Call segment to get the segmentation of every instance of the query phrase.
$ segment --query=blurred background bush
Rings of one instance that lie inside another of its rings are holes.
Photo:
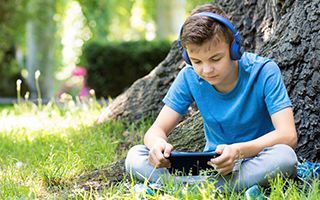
[[[96,42],[88,43],[84,48],[82,57],[83,57],[81,65],[86,66],[88,73],[87,81],[89,87],[95,90],[98,97],[104,97],[108,96],[115,97],[132,84],[137,79],[147,74],[165,58],[169,50],[171,45],[168,40],[157,40],[151,41],[141,40],[139,41],[117,42],[102,43]]]

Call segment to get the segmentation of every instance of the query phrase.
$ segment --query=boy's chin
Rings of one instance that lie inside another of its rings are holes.
[[[218,78],[213,78],[209,79],[205,79],[206,81],[212,85],[215,85],[219,83],[219,82]]]

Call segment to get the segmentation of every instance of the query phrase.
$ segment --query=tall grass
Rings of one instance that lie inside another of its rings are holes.
[[[79,100],[73,101],[68,95],[58,103],[51,102],[46,105],[39,106],[28,101],[11,106],[1,107],[0,112],[0,199],[124,199],[143,198],[134,192],[133,185],[125,180],[116,185],[97,191],[92,188],[87,190],[74,186],[78,185],[76,177],[104,167],[113,162],[124,158],[128,149],[135,144],[142,143],[142,137],[152,122],[152,118],[136,124],[128,124],[123,122],[109,121],[103,124],[94,123],[103,108],[93,99],[83,102]],[[143,195],[149,199],[241,199],[245,197],[243,193],[224,194],[217,191],[212,182],[208,182],[192,185],[183,185],[168,181],[164,188],[165,192],[156,192],[154,196]],[[294,182],[276,178],[272,183],[267,195],[271,199],[319,199],[319,182],[315,181],[308,189],[299,187]]]

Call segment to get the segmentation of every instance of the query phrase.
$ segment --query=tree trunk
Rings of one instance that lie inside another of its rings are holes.
[[[35,97],[37,93],[35,83],[35,73],[38,69],[41,73],[40,79],[40,86],[43,99],[44,98],[49,98],[53,97],[53,89],[54,75],[53,70],[54,64],[55,42],[55,30],[56,26],[53,18],[55,13],[55,1],[53,0],[41,1],[30,1],[28,7],[31,16],[28,20],[26,29],[27,35],[26,33],[27,40],[26,38],[27,45],[26,66],[28,71],[28,75],[27,79],[28,85],[31,91],[31,95]]]
[[[320,107],[320,48],[320,24],[319,0],[297,0],[279,1],[275,0],[257,1],[253,0],[243,1],[229,0],[227,1],[219,0],[215,2],[232,16],[231,20],[235,26],[241,33],[244,39],[244,45],[246,49],[271,58],[277,62],[282,71],[283,78],[293,105],[295,116],[295,121],[299,137],[298,147],[296,151],[300,160],[307,159],[313,161],[319,161],[320,157],[320,123],[319,119]],[[162,106],[160,102],[178,71],[181,67],[180,56],[180,52],[175,43],[167,58],[155,70],[145,77],[137,81],[126,92],[121,95],[108,107],[111,111],[109,117],[116,119],[125,119],[131,121],[138,120],[142,117],[148,117],[152,113],[158,113]],[[200,114],[197,113],[183,122],[174,129],[169,137],[169,141],[174,145],[176,150],[191,151],[202,150],[205,142]],[[112,111],[114,108],[116,112]],[[161,75],[158,74],[159,70]]]
[[[156,23],[157,32],[156,30],[157,37],[161,39],[165,39],[169,36],[171,36],[179,33],[181,25],[183,24],[185,15],[186,0],[172,0],[168,1],[158,0],[156,2]]]

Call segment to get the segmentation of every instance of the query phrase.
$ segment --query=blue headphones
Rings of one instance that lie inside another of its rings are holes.
[[[240,34],[229,21],[225,18],[217,14],[209,12],[202,12],[194,15],[192,16],[205,16],[217,21],[220,23],[224,24],[226,27],[230,29],[233,35],[234,39],[231,45],[230,51],[230,55],[232,60],[239,60],[241,57],[243,53],[242,40]],[[187,52],[186,48],[183,48],[183,51],[182,56],[184,60],[187,64],[192,65],[189,57],[187,53]],[[179,39],[179,44],[182,46],[181,38],[183,29],[181,29]]]

